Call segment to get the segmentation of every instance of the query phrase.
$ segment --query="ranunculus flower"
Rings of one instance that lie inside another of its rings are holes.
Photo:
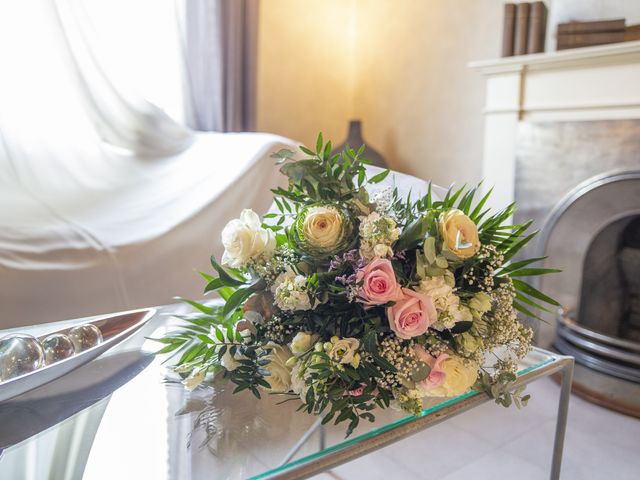
[[[300,240],[300,246],[309,253],[315,255],[329,255],[337,252],[343,248],[352,230],[352,225],[343,212],[334,206],[326,205],[312,205],[303,209],[300,213],[294,225],[295,230]]]
[[[275,393],[284,393],[289,391],[291,387],[291,369],[287,366],[287,362],[292,355],[288,347],[277,344],[273,342],[269,342],[266,347],[272,350],[265,358],[270,361],[264,368],[269,371],[270,375],[264,377],[270,386],[269,391]]]
[[[264,255],[268,256],[272,254],[276,247],[276,242],[274,234],[271,230],[262,228],[260,218],[256,213],[249,209],[242,210],[242,212],[239,219],[230,220],[224,228],[221,235],[223,244],[225,248],[222,258],[222,263],[231,267],[237,268],[246,265],[249,260],[257,258]]]
[[[440,227],[445,246],[451,252],[461,259],[465,259],[471,257],[477,253],[480,248],[480,244],[477,227],[470,218],[461,211],[457,209],[452,209],[442,214],[440,218]]]
[[[437,312],[430,297],[426,295],[406,288],[402,288],[402,292],[403,296],[397,300],[396,304],[387,308],[387,314],[391,329],[400,338],[405,339],[409,339],[426,333],[429,326],[437,320]]]
[[[358,280],[364,281],[358,295],[366,305],[381,305],[391,301],[397,301],[402,295],[400,286],[397,281],[391,262],[387,259],[382,259],[378,258],[369,263],[364,269],[358,272]]]
[[[450,356],[441,363],[441,368],[445,376],[445,381],[441,386],[431,389],[425,392],[427,396],[442,397],[450,397],[460,395],[468,391],[473,386],[477,379],[478,375],[478,366],[459,357],[455,356]]]
[[[429,375],[422,381],[418,382],[418,386],[421,392],[424,393],[434,388],[439,387],[444,384],[446,375],[442,367],[443,362],[450,356],[444,352],[436,358],[431,355],[420,345],[415,344],[413,348],[414,353],[419,360],[427,364],[431,369]]]

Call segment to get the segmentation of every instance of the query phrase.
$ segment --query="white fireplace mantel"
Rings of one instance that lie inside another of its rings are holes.
[[[487,78],[485,109],[485,125],[483,163],[483,174],[485,186],[495,186],[492,207],[504,206],[514,200],[515,159],[518,122],[524,121],[534,122],[555,121],[578,121],[640,118],[640,41],[615,44],[474,62],[468,64]]]

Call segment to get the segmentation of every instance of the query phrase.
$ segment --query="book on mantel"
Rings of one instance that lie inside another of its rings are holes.
[[[534,2],[506,3],[504,9],[502,57],[535,53],[540,53],[544,51],[547,13],[547,8],[544,2],[540,1]]]
[[[571,22],[557,25],[557,50],[561,50],[575,48],[616,43],[625,41],[627,36],[632,35],[626,33],[625,19],[615,19],[611,20],[607,20],[583,22]]]

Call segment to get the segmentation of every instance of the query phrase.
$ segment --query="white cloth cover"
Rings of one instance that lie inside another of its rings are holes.
[[[1,184],[0,192],[0,329],[171,302],[174,295],[200,297],[202,290],[202,280],[195,271],[210,271],[209,256],[214,253],[220,258],[222,248],[219,237],[222,227],[244,207],[265,212],[271,201],[271,188],[285,183],[269,154],[292,143],[283,138],[266,134],[201,134],[190,149],[178,155],[149,163],[142,159],[128,159],[114,163],[111,181],[107,175],[95,180],[104,180],[103,188],[84,191],[82,196],[70,195],[44,198],[14,184]]]

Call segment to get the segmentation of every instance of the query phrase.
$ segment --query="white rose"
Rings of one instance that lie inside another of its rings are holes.
[[[231,220],[224,228],[221,235],[223,244],[225,249],[222,259],[223,264],[236,268],[244,266],[249,260],[257,258],[263,255],[270,256],[274,251],[276,247],[276,242],[274,233],[270,230],[262,228],[260,218],[256,213],[249,209],[244,209],[238,219]]]
[[[310,350],[315,342],[318,338],[318,335],[313,335],[310,333],[301,331],[297,333],[295,337],[291,340],[290,349],[294,355],[299,356]]]
[[[478,366],[472,362],[468,362],[457,356],[450,356],[442,362],[441,368],[445,375],[445,381],[441,386],[431,389],[426,394],[427,396],[440,397],[450,397],[460,395],[468,391],[473,386],[477,379],[478,375]]]
[[[287,366],[287,362],[292,355],[291,352],[287,346],[283,346],[270,342],[265,346],[272,350],[265,358],[270,361],[264,368],[269,371],[270,375],[266,376],[265,379],[270,385],[269,391],[276,393],[284,393],[289,391],[291,387],[291,369]]]

